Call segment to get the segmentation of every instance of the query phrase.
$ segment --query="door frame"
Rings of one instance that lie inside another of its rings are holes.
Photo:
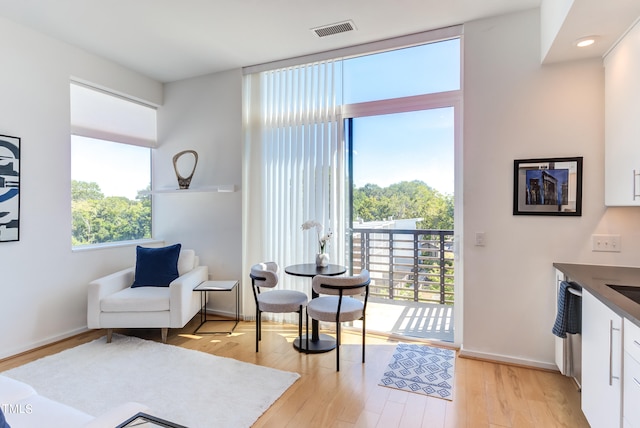
[[[462,241],[464,237],[463,232],[463,169],[462,114],[462,90],[457,90],[438,93],[344,105],[339,120],[339,130],[345,150],[346,180],[348,203],[346,215],[348,222],[349,239],[346,243],[345,253],[351,261],[353,208],[352,167],[350,137],[345,134],[346,130],[345,122],[350,119],[362,117],[444,108],[453,108],[454,114],[454,260],[456,276],[456,286],[454,290],[454,315],[455,319],[454,344],[460,347],[462,340],[464,285],[463,248]]]

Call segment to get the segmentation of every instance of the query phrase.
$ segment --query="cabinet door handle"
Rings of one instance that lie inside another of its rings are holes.
[[[613,320],[610,320],[609,344],[609,384],[611,387],[613,383],[613,379],[619,379],[619,377],[617,376],[613,376],[613,332],[616,331],[620,331],[620,329],[618,328],[614,328],[613,325]]]
[[[639,342],[636,340],[634,340],[633,343],[638,346],[640,346],[640,342]]]
[[[633,376],[633,381],[634,381],[636,385],[640,387],[640,381],[634,377]]]
[[[637,192],[637,177],[640,176],[640,172],[637,171],[639,170],[634,169],[633,172],[633,200],[640,196]]]

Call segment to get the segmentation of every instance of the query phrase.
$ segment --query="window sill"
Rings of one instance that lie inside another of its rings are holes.
[[[72,252],[79,252],[99,250],[115,248],[127,247],[140,245],[157,244],[161,244],[165,242],[163,240],[151,239],[143,239],[139,240],[122,241],[103,243],[78,246],[72,246]]]

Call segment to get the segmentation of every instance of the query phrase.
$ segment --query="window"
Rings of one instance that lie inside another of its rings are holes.
[[[79,84],[71,83],[71,176],[72,246],[79,246],[145,239],[151,238],[152,211],[150,194],[142,193],[151,189],[151,151],[156,139],[156,109]]]
[[[344,61],[344,104],[351,104],[388,99],[392,99],[427,94],[431,94],[460,90],[460,38],[452,39],[378,53],[350,58]]]
[[[334,239],[328,250],[333,263],[348,264],[353,273],[367,267],[372,274],[372,298],[421,299],[409,304],[444,298],[447,304],[453,303],[453,260],[449,238],[440,247],[440,235],[438,230],[438,248],[431,250],[434,235],[417,229],[454,229],[453,207],[460,199],[460,192],[454,193],[458,168],[461,91],[461,36],[450,34],[445,39],[417,41],[413,36],[409,47],[388,46],[398,40],[357,56],[324,54],[305,63],[299,58],[281,62],[282,67],[273,69],[257,66],[245,69],[244,94],[246,136],[245,169],[247,173],[247,203],[243,207],[248,220],[245,236],[246,260],[277,260],[283,265],[310,263],[319,249],[315,237],[301,231],[300,225],[306,220],[316,220],[332,231]],[[393,239],[363,238],[365,230],[352,221],[356,209],[361,220],[380,220],[406,235],[394,243]],[[452,340],[451,307],[438,319],[428,319],[425,325],[431,325],[431,320],[443,326],[440,339]],[[305,291],[309,285],[285,274],[281,281],[284,288]],[[365,201],[368,182],[373,191],[373,196]],[[389,198],[382,194],[383,187],[390,187]],[[356,186],[366,187],[355,198]],[[425,265],[435,259],[439,264],[435,267]],[[385,331],[389,325],[379,325],[379,331]],[[436,251],[446,257],[432,257]]]
[[[442,193],[453,194],[454,170],[454,126],[455,110],[459,104],[461,83],[461,39],[457,36],[438,41],[427,41],[404,48],[380,51],[374,54],[324,60],[260,71],[260,67],[251,68],[245,79],[245,120],[250,153],[245,159],[246,171],[262,170],[260,180],[255,180],[256,192],[262,197],[254,199],[250,212],[263,227],[255,233],[263,233],[264,248],[256,259],[275,259],[289,263],[303,263],[315,252],[315,244],[299,232],[299,225],[310,219],[318,221],[334,232],[335,244],[330,248],[332,260],[348,259],[350,248],[342,241],[348,237],[349,194],[354,185],[349,182],[350,141],[348,135],[342,135],[343,119],[363,125],[371,115],[380,127],[359,141],[360,147],[376,156],[374,168],[370,163],[368,171],[374,171],[376,178],[393,176],[399,180],[408,180],[396,172],[406,172],[414,165],[405,159],[418,159],[418,171],[444,165],[443,158],[447,160],[446,174],[429,174],[447,187]],[[390,165],[390,155],[381,160],[374,142],[404,155],[403,159],[395,166]],[[422,131],[417,144],[410,147],[407,134],[411,130]],[[410,130],[398,120],[407,116],[413,117]],[[302,242],[293,254],[289,249],[289,242]],[[428,125],[432,131],[427,142],[423,129]],[[442,138],[440,127],[446,127],[445,142],[441,143]],[[447,198],[442,211],[451,206],[452,198]],[[431,150],[425,160],[425,150]]]

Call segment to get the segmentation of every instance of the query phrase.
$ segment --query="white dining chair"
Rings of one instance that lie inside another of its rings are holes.
[[[259,343],[261,339],[262,312],[283,313],[296,312],[299,314],[298,337],[300,342],[302,335],[302,309],[307,303],[308,299],[306,294],[299,291],[291,290],[273,289],[278,285],[279,279],[279,268],[276,262],[264,262],[252,266],[250,275],[256,307],[256,352],[259,352]],[[272,289],[267,291],[261,292],[262,287]]]
[[[318,275],[313,278],[312,284],[314,291],[320,295],[309,302],[307,306],[307,342],[309,337],[308,330],[308,317],[320,321],[336,323],[336,371],[340,370],[340,358],[339,353],[341,341],[341,323],[351,321],[362,320],[362,363],[365,363],[366,307],[369,293],[370,275],[367,269],[363,269],[357,276],[330,276]],[[356,297],[364,294],[362,301]]]

